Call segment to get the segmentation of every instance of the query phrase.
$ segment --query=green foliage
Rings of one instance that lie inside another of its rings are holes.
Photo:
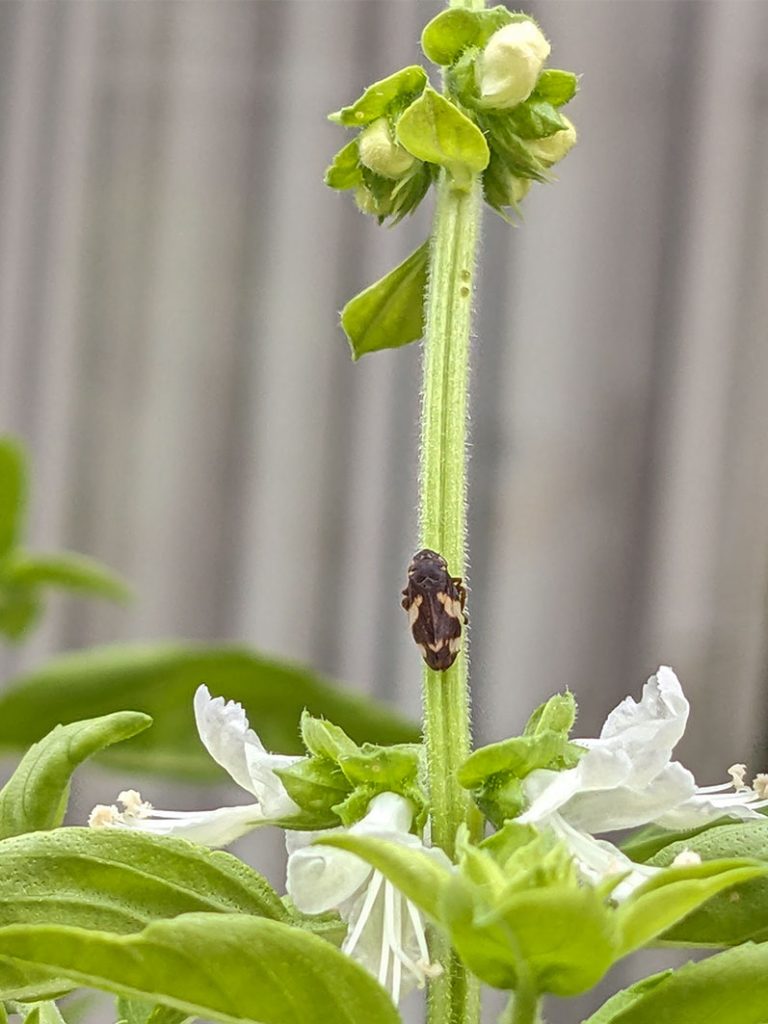
[[[450,8],[442,12],[430,21],[423,31],[421,39],[422,50],[428,58],[438,65],[448,66],[452,64],[470,47],[482,47],[499,28],[516,20],[521,20],[521,16],[512,14],[504,5],[485,10],[473,11],[460,8]]]
[[[290,666],[237,647],[208,648],[189,644],[154,644],[104,647],[56,658],[38,670],[13,681],[0,698],[0,749],[14,750],[34,742],[59,723],[131,708],[153,716],[155,727],[108,753],[110,763],[128,772],[157,772],[208,781],[222,778],[222,774],[197,739],[192,706],[194,691],[205,681],[213,693],[241,702],[267,748],[286,753],[302,753],[297,724],[304,709],[328,715],[354,738],[382,743],[418,740],[418,728],[381,705],[338,689],[308,669]]]
[[[500,839],[475,847],[460,837],[458,870],[453,872],[435,863],[427,853],[371,838],[342,834],[325,837],[322,842],[357,854],[386,876],[446,931],[465,964],[482,980],[496,988],[515,989],[523,977],[539,992],[575,995],[593,986],[617,960],[657,937],[666,928],[721,891],[765,873],[766,867],[743,861],[722,861],[663,871],[616,906],[610,897],[621,876],[594,887],[580,880],[567,848],[512,822]]]
[[[185,1012],[141,1000],[119,997],[116,1002],[118,1017],[118,1024],[182,1024],[183,1021],[192,1019]]]
[[[389,996],[365,970],[320,938],[278,922],[241,915],[213,914],[191,914],[152,924],[138,934],[125,936],[64,925],[13,925],[0,928],[0,955],[11,955],[19,961],[46,967],[77,982],[125,996],[159,1002],[183,1012],[228,1024],[326,1024],[330,1019],[338,1024],[395,1024],[400,1020]]]
[[[62,823],[66,810],[71,774],[84,760],[108,746],[134,736],[151,725],[151,719],[143,714],[132,712],[119,712],[98,718],[57,726],[46,736],[27,751],[10,780],[0,792],[0,840],[22,833],[54,828]]]
[[[42,613],[44,593],[50,588],[64,589],[88,596],[123,602],[131,595],[128,588],[116,575],[95,560],[74,553],[38,554],[28,552],[22,547],[27,491],[27,471],[25,454],[21,445],[11,437],[0,435],[0,634],[10,641],[20,640],[31,629]]]
[[[397,348],[420,339],[424,332],[424,313],[423,306],[429,256],[429,245],[425,242],[403,262],[349,301],[342,311],[341,323],[349,342],[353,359],[359,359],[362,355],[387,348]]]
[[[572,694],[567,692],[554,696],[534,711],[525,728],[523,735],[507,739],[475,750],[459,769],[458,778],[460,784],[473,792],[474,800],[493,824],[500,828],[504,821],[521,813],[525,804],[521,782],[534,770],[545,769],[559,771],[574,767],[586,750],[567,739],[576,717],[576,705]]]
[[[371,800],[382,792],[398,793],[411,800],[416,810],[416,822],[421,825],[426,820],[427,803],[418,781],[422,754],[421,746],[416,744],[398,744],[383,746],[366,743],[359,747],[341,728],[326,720],[314,718],[305,711],[301,720],[301,734],[310,757],[276,770],[289,795],[302,810],[301,818],[291,818],[290,827],[294,829],[318,829],[353,824],[364,816]]]
[[[734,945],[748,940],[761,941],[768,940],[768,879],[761,877],[748,882],[709,901],[665,933],[664,940],[678,944],[714,946]],[[692,850],[700,855],[705,864],[727,857],[751,858],[768,865],[768,822],[753,821],[719,826],[666,846],[650,860],[652,864],[665,867],[683,850]]]
[[[698,963],[690,963],[681,968],[653,976],[615,996],[584,1024],[711,1024],[764,1024],[768,1017],[768,944],[757,945],[748,943]]]
[[[383,116],[394,114],[408,106],[423,90],[427,82],[427,75],[423,68],[416,64],[405,68],[369,86],[355,103],[329,115],[329,119],[338,124],[348,127],[363,127]]]
[[[27,482],[26,461],[22,446],[10,436],[0,437],[0,559],[4,558],[18,544],[21,532],[27,493]]]
[[[184,840],[124,829],[61,828],[49,833],[33,833],[0,841],[0,925],[19,924],[71,925],[86,929],[100,929],[119,934],[135,933],[154,921],[196,912],[252,915],[286,923],[292,915],[263,877],[229,853],[210,850]]]
[[[468,189],[473,177],[484,170],[488,163],[489,155],[488,145],[482,132],[454,103],[428,86],[402,115],[397,124],[397,138],[401,145],[420,160],[446,168],[457,188]]]
[[[537,99],[545,101],[556,107],[563,106],[573,99],[578,89],[578,76],[570,72],[554,69],[544,69],[540,75],[533,96]]]

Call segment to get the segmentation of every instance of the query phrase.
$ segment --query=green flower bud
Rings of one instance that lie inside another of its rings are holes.
[[[391,179],[398,179],[407,173],[415,162],[415,157],[393,140],[386,117],[381,117],[374,121],[363,130],[358,138],[359,158],[361,163],[379,176]]]
[[[577,141],[577,133],[575,127],[571,121],[564,117],[562,119],[567,122],[567,127],[548,137],[528,142],[528,150],[543,163],[550,166],[564,158]]]
[[[379,217],[386,217],[390,211],[390,204],[379,201],[370,190],[364,185],[360,185],[355,192],[355,202],[359,210],[364,214]]]
[[[476,78],[482,101],[485,106],[497,109],[511,108],[526,100],[533,90],[544,63],[550,52],[550,45],[536,24],[531,20],[521,20],[504,26],[492,35],[476,63]]]

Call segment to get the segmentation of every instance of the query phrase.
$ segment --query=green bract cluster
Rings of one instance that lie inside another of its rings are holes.
[[[369,87],[355,103],[329,116],[342,126],[360,129],[356,138],[337,153],[326,175],[326,184],[338,190],[354,190],[357,206],[365,213],[396,222],[416,208],[443,167],[457,188],[466,189],[477,174],[482,174],[485,199],[502,216],[507,208],[516,209],[533,181],[549,181],[548,169],[565,155],[575,141],[574,127],[559,111],[577,92],[577,77],[571,72],[542,69],[550,46],[532,18],[500,7],[481,11],[446,9],[428,24],[422,36],[422,50],[431,61],[444,68],[445,94],[434,91],[422,66],[410,66]]]
[[[301,809],[301,815],[290,819],[290,828],[312,830],[344,825],[349,826],[360,820],[374,797],[383,792],[396,793],[409,799],[416,810],[417,823],[422,827],[427,815],[427,802],[419,782],[422,766],[422,747],[418,744],[401,744],[381,746],[370,743],[358,745],[338,726],[324,719],[315,718],[305,711],[301,718],[301,734],[308,756],[287,767],[275,770],[289,796]]]
[[[574,127],[560,110],[577,93],[577,76],[571,72],[544,68],[551,47],[533,19],[501,6],[479,12],[450,7],[427,24],[421,39],[424,54],[443,70],[444,92],[434,90],[423,67],[413,64],[370,86],[356,102],[329,116],[337,124],[358,130],[357,136],[337,153],[325,176],[326,184],[335,189],[352,191],[361,212],[395,223],[414,211],[443,170],[454,189],[467,192],[480,175],[485,202],[505,219],[518,208],[533,182],[551,181],[550,168],[565,156],[577,139]],[[368,352],[403,346],[422,337],[424,326],[423,297],[430,257],[425,244],[398,267],[350,301],[342,312],[342,323],[355,359]]]

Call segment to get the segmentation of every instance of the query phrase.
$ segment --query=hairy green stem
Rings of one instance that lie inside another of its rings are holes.
[[[444,172],[438,190],[427,296],[427,326],[424,364],[420,504],[422,545],[443,554],[452,574],[464,575],[466,528],[466,441],[472,296],[480,215],[480,184],[476,181],[467,193],[455,190]],[[469,795],[457,782],[457,770],[470,752],[470,711],[466,652],[462,650],[452,667],[443,673],[424,668],[424,730],[432,811],[432,842],[453,856],[457,828],[466,823],[476,835],[480,826]],[[444,965],[444,973],[430,984],[429,1024],[472,1024],[479,1019],[479,989],[444,939],[439,937],[433,945],[435,957]]]
[[[426,300],[426,331],[424,355],[420,481],[420,525],[422,545],[443,554],[453,575],[466,576],[466,454],[471,314],[481,210],[481,184],[477,179],[468,191],[455,190],[446,171],[442,172],[438,186]],[[458,783],[456,772],[471,750],[469,682],[465,645],[451,668],[439,673],[424,667],[424,730],[431,804],[431,840],[453,857],[457,829],[464,823],[477,838],[482,824],[468,794]],[[428,1024],[476,1024],[480,1016],[479,984],[460,962],[445,935],[435,934],[432,944],[434,958],[443,965],[443,973],[429,984]],[[484,0],[449,0],[449,6],[478,10],[484,8]]]

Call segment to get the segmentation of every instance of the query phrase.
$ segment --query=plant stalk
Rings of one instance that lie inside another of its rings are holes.
[[[422,414],[420,508],[422,545],[443,554],[453,575],[466,574],[466,447],[472,298],[481,207],[479,180],[466,193],[455,189],[444,171],[438,189],[426,303],[427,315]],[[457,770],[471,750],[467,656],[463,648],[452,667],[443,673],[424,668],[424,730],[432,811],[431,841],[453,857],[457,828],[465,823],[477,837],[480,821],[468,792],[457,783]],[[444,973],[430,985],[429,1024],[472,1024],[479,1019],[479,988],[443,940],[438,938],[434,956],[444,965]]]

